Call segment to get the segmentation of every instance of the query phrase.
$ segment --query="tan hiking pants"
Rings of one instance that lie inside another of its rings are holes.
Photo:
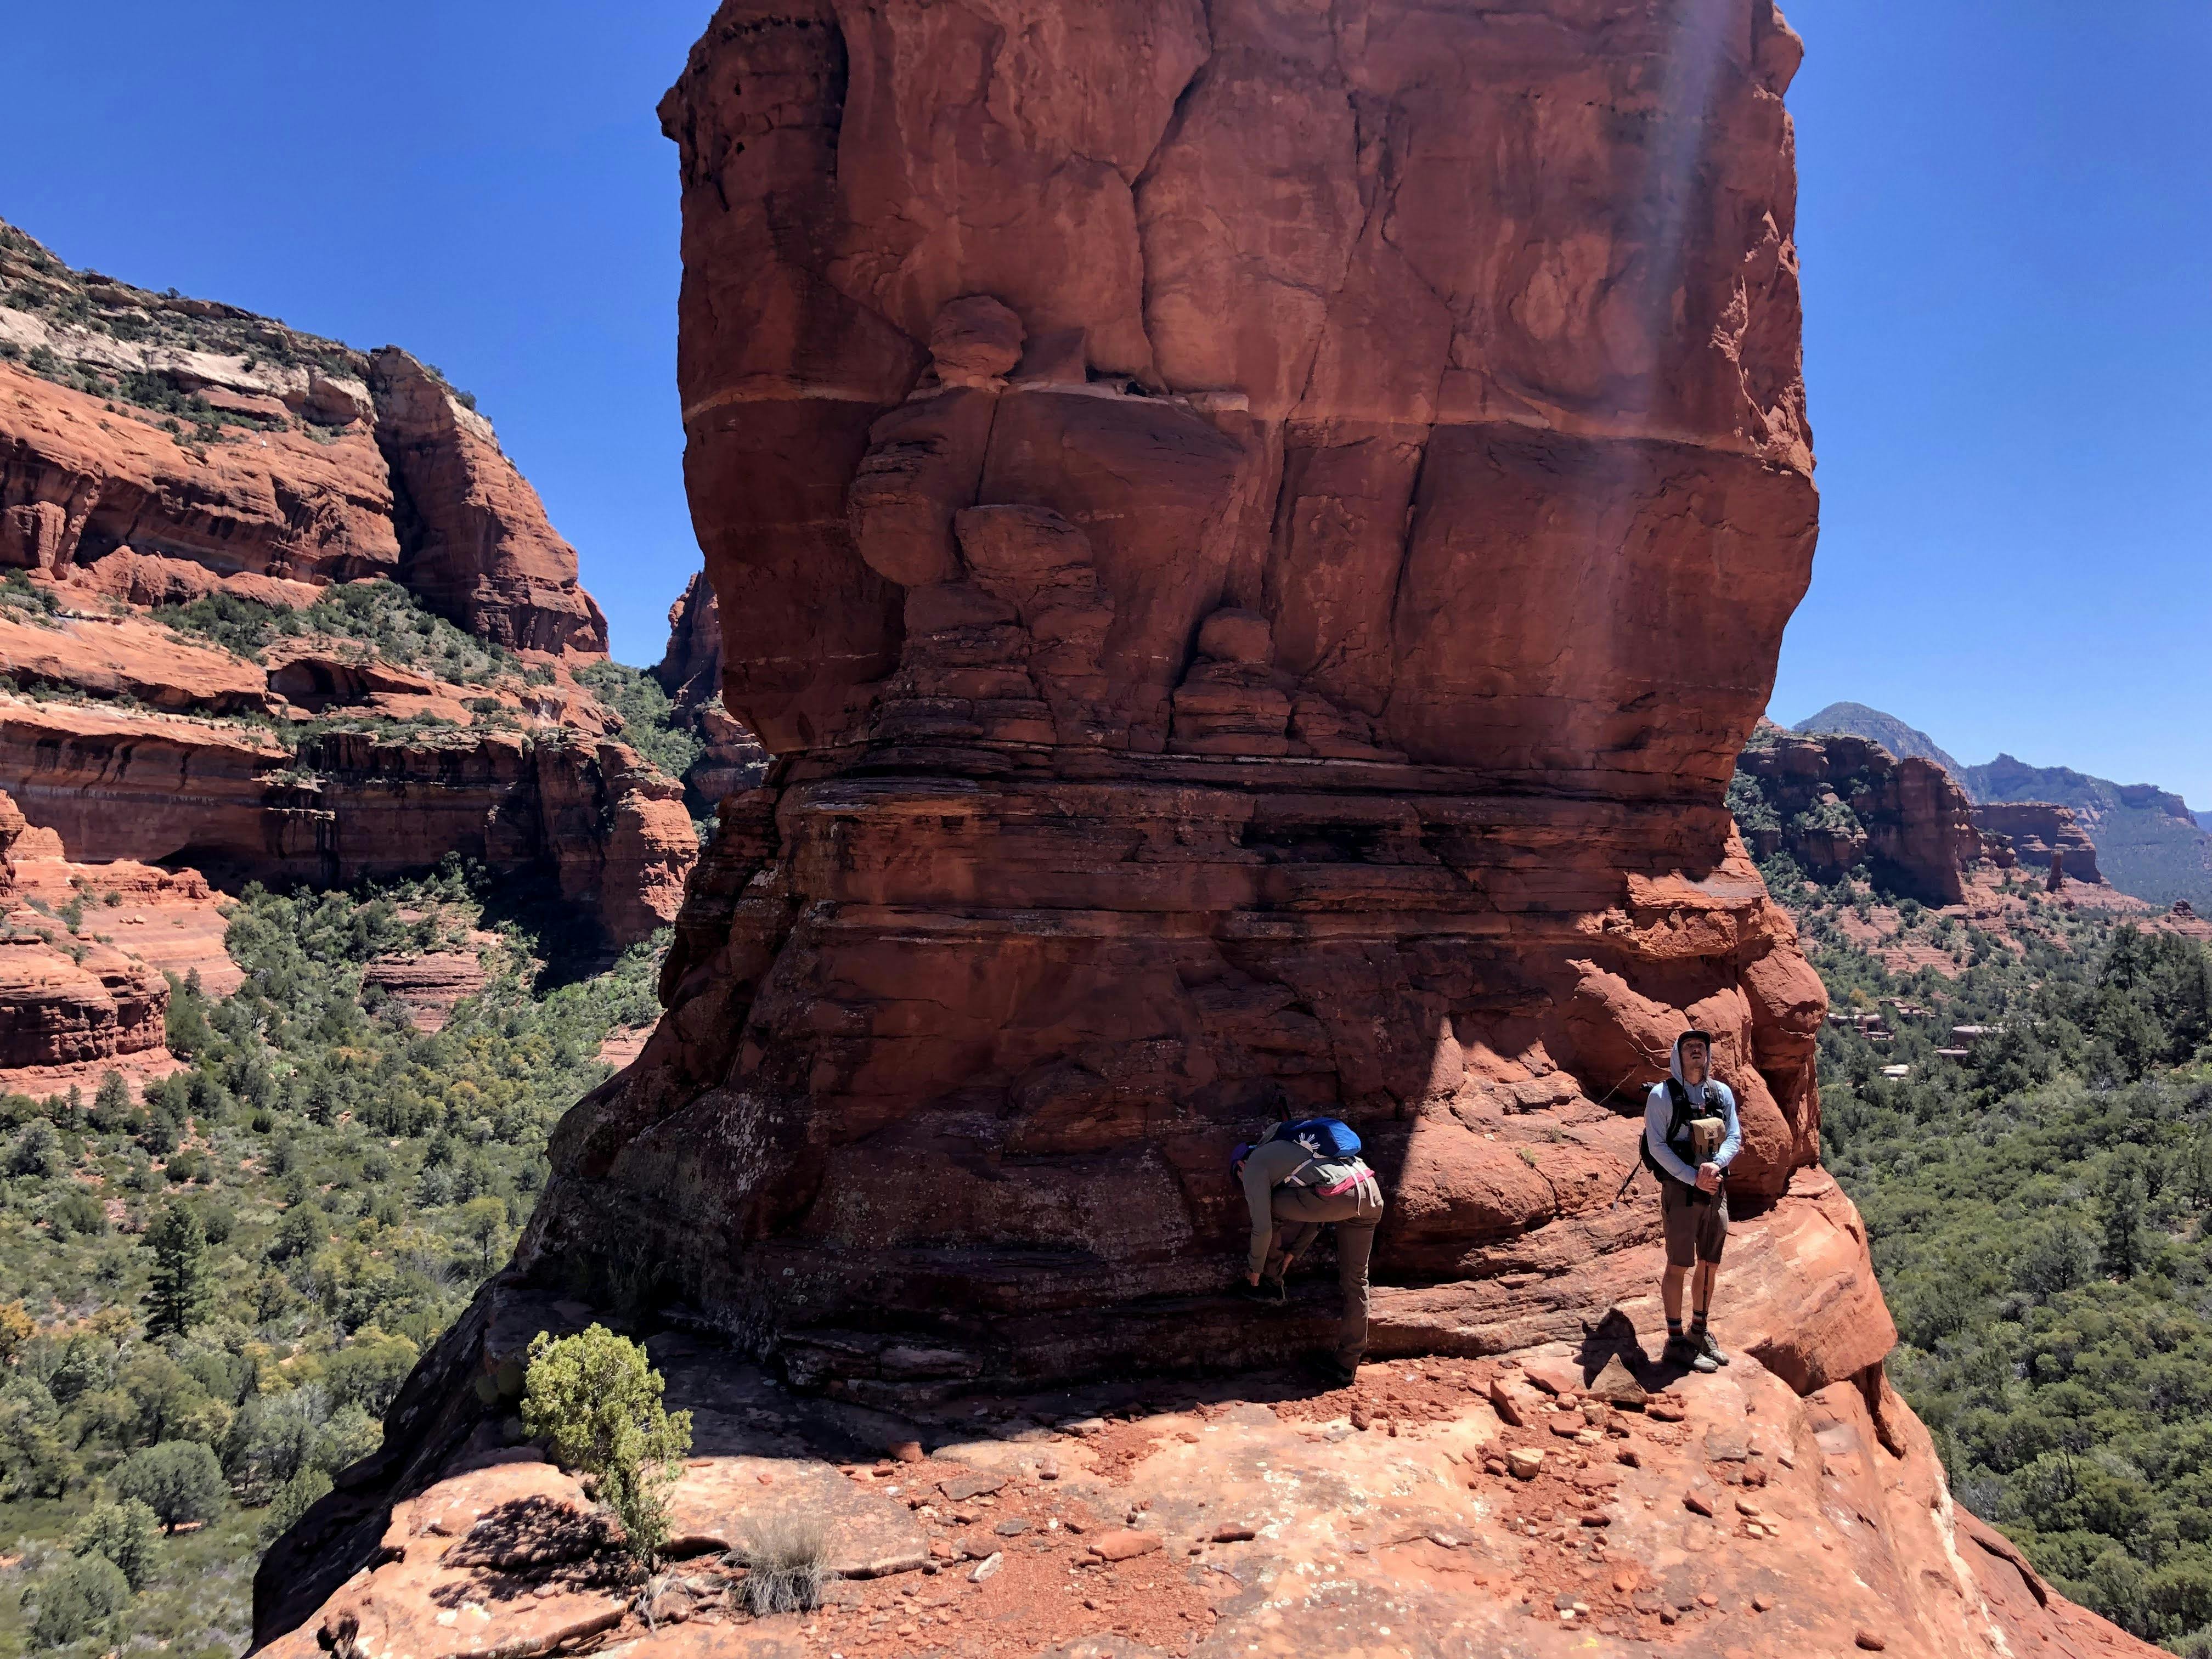
[[[1369,1270],[1376,1230],[1384,1206],[1378,1184],[1371,1175],[1348,1190],[1331,1198],[1311,1188],[1287,1184],[1273,1189],[1271,1210],[1278,1229],[1268,1266],[1271,1275],[1279,1275],[1285,1258],[1304,1254],[1326,1224],[1335,1224],[1342,1310],[1336,1357],[1345,1366],[1356,1366],[1366,1350],[1369,1317]]]

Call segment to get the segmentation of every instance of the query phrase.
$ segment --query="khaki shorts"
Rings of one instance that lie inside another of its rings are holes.
[[[1688,1267],[1698,1262],[1718,1263],[1728,1232],[1729,1219],[1724,1188],[1711,1195],[1709,1202],[1692,1202],[1694,1189],[1669,1177],[1661,1181],[1662,1220],[1666,1259],[1671,1267]]]

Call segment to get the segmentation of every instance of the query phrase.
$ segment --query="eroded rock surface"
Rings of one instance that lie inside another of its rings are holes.
[[[684,775],[687,802],[702,817],[710,816],[721,799],[760,783],[769,758],[751,731],[728,710],[722,698],[722,649],[719,606],[712,586],[702,572],[695,574],[670,611],[670,640],[664,659],[650,672],[671,698],[677,715],[698,737],[702,750]]]
[[[143,604],[180,603],[221,588],[270,604],[336,582],[381,574],[403,582],[464,629],[513,648],[589,656],[605,653],[605,620],[578,582],[577,560],[470,400],[396,347],[368,355],[217,303],[161,295],[69,269],[24,234],[0,223],[0,270],[10,302],[0,307],[0,565],[43,572]]]
[[[645,937],[672,918],[697,847],[680,790],[616,740],[622,721],[575,674],[605,655],[605,619],[577,580],[577,561],[467,395],[395,347],[365,355],[226,306],[160,295],[69,269],[21,233],[0,223],[0,567],[12,567],[0,634],[0,786],[76,860],[184,860],[218,878],[332,883],[424,868],[454,853],[497,871],[539,872],[619,945]],[[345,582],[386,577],[500,655],[496,674],[428,652],[413,666],[380,659],[378,646],[301,626],[248,638],[249,606],[296,614]],[[155,608],[214,601],[221,626],[181,635]]]
[[[579,1310],[499,1286],[482,1352],[485,1420],[455,1424],[419,1495],[383,1511],[343,1484],[272,1553],[259,1583],[307,1593],[261,1604],[295,1626],[264,1650],[285,1659],[356,1651],[463,1659],[532,1654],[588,1641],[643,1656],[1042,1656],[1528,1653],[1848,1654],[1863,1632],[1911,1659],[2031,1653],[2153,1655],[2057,1595],[2008,1543],[1952,1503],[1928,1435],[1879,1376],[1799,1390],[1786,1375],[1743,1361],[1711,1378],[1658,1365],[1659,1310],[1643,1293],[1577,1338],[1477,1361],[1432,1358],[1365,1365],[1352,1386],[1322,1390],[1267,1372],[1178,1384],[1120,1381],[1043,1394],[987,1395],[904,1419],[794,1395],[705,1342],[667,1334],[651,1340],[672,1405],[693,1412],[696,1444],[671,1498],[671,1565],[653,1583],[625,1564],[579,1482],[495,1427],[516,1360],[506,1334],[570,1328]],[[742,1610],[744,1546],[798,1515],[821,1527],[830,1577],[817,1611],[755,1619]],[[1731,1346],[1756,1343],[1758,1323],[1789,1316],[1779,1278],[1747,1282],[1720,1334]],[[1786,1257],[1793,1241],[1753,1222],[1746,1242]]]
[[[1822,994],[1732,832],[1722,796],[1808,572],[1815,512],[1800,379],[1786,85],[1795,40],[1764,0],[1706,18],[1626,7],[1524,16],[1382,5],[1350,21],[1278,8],[1037,8],[1034,30],[891,0],[721,9],[662,110],[684,169],[686,473],[719,612],[726,701],[778,758],[775,787],[727,800],[664,978],[672,1012],[636,1066],[567,1121],[524,1264],[617,1282],[627,1251],[652,1282],[821,1385],[867,1391],[1234,1359],[1266,1340],[1210,1307],[1243,1223],[1223,1170],[1228,1146],[1274,1115],[1327,1108],[1358,1123],[1394,1197],[1376,1271],[1426,1297],[1407,1343],[1515,1346],[1577,1317],[1556,1269],[1608,1261],[1632,1235],[1605,1206],[1632,1155],[1632,1107],[1686,1020],[1710,1026],[1745,1108],[1744,1199],[1778,1200],[1819,1144],[1810,1059]],[[1689,29],[1701,105],[1676,81]]]
[[[1972,868],[1983,863],[2009,869],[2019,860],[2014,845],[1940,764],[1916,756],[1899,760],[1871,739],[1842,734],[1805,737],[1762,722],[1758,740],[1738,758],[1737,767],[1761,799],[1745,836],[1759,856],[1785,849],[1814,878],[1826,883],[1861,865],[1874,868],[1884,886],[1939,907],[1962,902]]]
[[[1980,803],[1973,807],[1974,822],[1984,833],[2002,836],[2010,842],[2021,863],[2050,870],[2055,863],[2066,880],[2094,885],[2108,885],[2098,867],[2095,847],[2071,806],[2052,802],[2015,801]]]
[[[808,1414],[890,1458],[862,1477],[926,1522],[925,1593],[843,1589],[817,1621],[730,1627],[729,1571],[697,1555],[673,1629],[634,1601],[620,1636],[664,1652],[1246,1653],[1571,1650],[1674,1632],[1694,1651],[1892,1650],[1948,1656],[2110,1638],[1954,1516],[1925,1436],[1882,1376],[1894,1334],[1851,1203],[1821,1171],[1814,1054],[1826,997],[1735,833],[1723,798],[1809,569],[1816,513],[1799,366],[1788,85],[1799,46],[1767,0],[1646,4],[931,6],[916,0],[728,0],[661,110],[684,168],[686,474],[720,616],[725,697],[775,759],[761,787],[724,799],[663,970],[664,1018],[637,1060],[568,1115],[518,1256],[410,1380],[378,1454],[270,1553],[256,1584],[260,1633],[330,1647],[414,1559],[377,1565],[394,1508],[499,1447],[531,1335],[617,1310],[670,1369],[670,1398],[744,1432],[701,1448],[690,1528],[712,1549],[786,1478],[743,1456],[805,1458]],[[1357,1399],[1238,1377],[1158,1434],[1111,1422],[1109,1376],[1124,1401],[1320,1345],[1335,1315],[1326,1253],[1274,1313],[1228,1297],[1246,1229],[1226,1155],[1268,1119],[1320,1109],[1352,1120],[1389,1194],[1375,1260],[1374,1357]],[[1741,1355],[1725,1380],[1653,1373],[1656,1214],[1648,1181],[1624,1203],[1643,1094],[1687,1024],[1708,1029],[1745,1124],[1721,1334]],[[744,1400],[732,1351],[771,1364],[793,1404]],[[477,1597],[449,1552],[416,1595]]]

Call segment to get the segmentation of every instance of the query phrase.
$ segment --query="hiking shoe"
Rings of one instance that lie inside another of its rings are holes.
[[[1662,1354],[1662,1363],[1682,1366],[1698,1372],[1709,1374],[1718,1370],[1720,1363],[1713,1358],[1700,1346],[1694,1344],[1686,1337],[1668,1340]]]
[[[1731,1357],[1721,1348],[1708,1328],[1689,1340],[1702,1354],[1719,1366],[1726,1366],[1731,1363]]]
[[[1258,1285],[1240,1284],[1237,1292],[1243,1299],[1272,1308],[1283,1308],[1287,1301],[1282,1280],[1263,1278]]]

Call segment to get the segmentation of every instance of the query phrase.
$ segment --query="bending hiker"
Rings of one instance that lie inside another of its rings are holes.
[[[1725,1170],[1741,1146],[1736,1102],[1728,1085],[1710,1076],[1711,1038],[1705,1031],[1690,1030],[1677,1036],[1673,1046],[1669,1079],[1650,1089],[1644,1117],[1644,1157],[1659,1179],[1666,1260],[1662,1291],[1668,1332],[1663,1359],[1709,1373],[1730,1362],[1709,1330],[1708,1317],[1729,1219],[1723,1182]],[[1682,1319],[1685,1279],[1690,1278],[1692,1316],[1686,1333]]]
[[[1337,1119],[1320,1118],[1277,1124],[1258,1145],[1241,1145],[1232,1152],[1232,1170],[1245,1193],[1252,1223],[1245,1295],[1275,1306],[1284,1303],[1282,1279],[1294,1258],[1310,1247],[1324,1224],[1335,1224],[1342,1305],[1340,1328],[1331,1370],[1333,1381],[1353,1381],[1367,1342],[1370,1258],[1383,1203],[1378,1182],[1359,1156],[1358,1137]]]

